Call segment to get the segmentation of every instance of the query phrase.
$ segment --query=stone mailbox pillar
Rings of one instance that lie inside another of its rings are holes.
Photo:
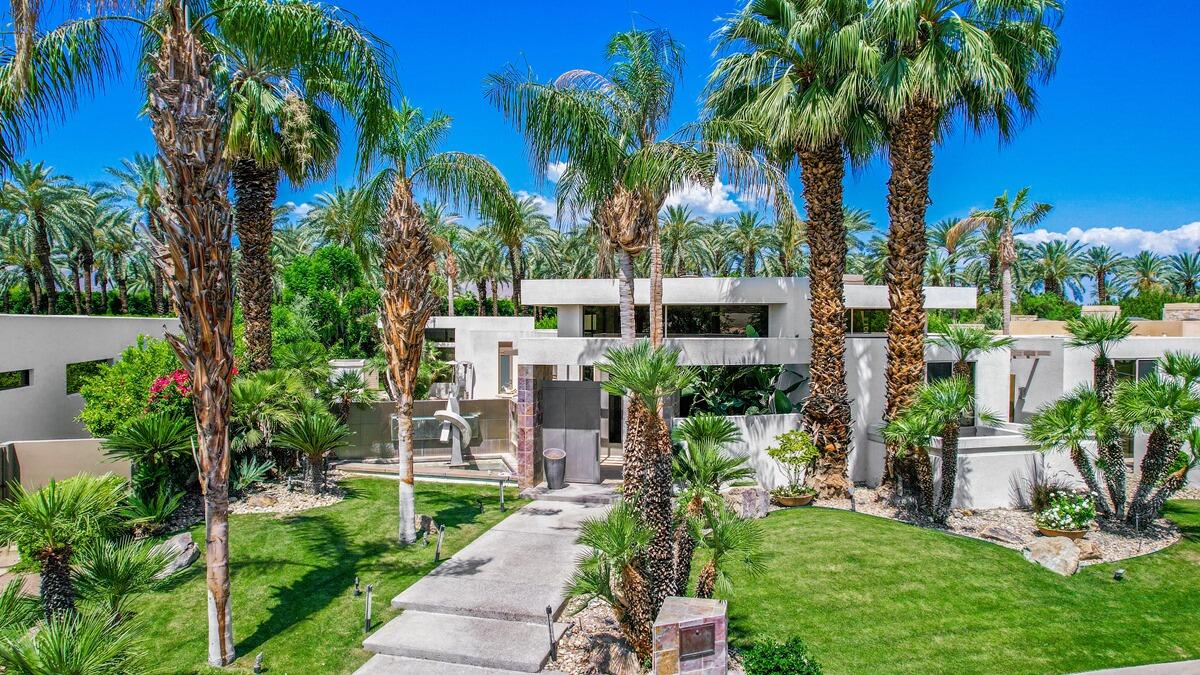
[[[722,600],[676,597],[669,597],[665,601],[653,626],[654,643],[653,664],[655,675],[725,675],[727,671],[727,603]]]

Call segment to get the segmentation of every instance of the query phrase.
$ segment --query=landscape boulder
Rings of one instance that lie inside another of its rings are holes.
[[[246,505],[253,508],[269,508],[275,505],[278,500],[273,496],[265,494],[255,494],[246,499]]]
[[[153,547],[154,552],[164,552],[172,557],[170,562],[164,570],[158,574],[158,578],[165,578],[188,567],[199,558],[199,550],[194,541],[190,532],[182,532]]]
[[[1008,527],[1000,525],[989,525],[979,532],[980,536],[986,539],[1014,545],[1019,545],[1024,542],[1024,538],[1012,529]]]
[[[769,514],[770,494],[763,487],[755,485],[753,486],[737,486],[727,488],[721,491],[725,501],[732,511],[740,517],[745,519],[754,518],[764,518]]]
[[[1080,552],[1080,560],[1101,560],[1103,556],[1098,544],[1091,540],[1087,538],[1075,540],[1075,544]]]
[[[1040,537],[1028,543],[1023,550],[1023,554],[1026,559],[1064,576],[1071,576],[1078,570],[1081,557],[1080,550],[1072,539],[1065,537]]]

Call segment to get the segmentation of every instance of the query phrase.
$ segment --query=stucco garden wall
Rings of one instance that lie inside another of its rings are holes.
[[[112,473],[126,478],[130,478],[130,463],[124,460],[114,461],[106,457],[100,446],[101,439],[86,438],[82,439],[19,441],[0,444],[0,497],[6,496],[4,485],[17,480],[27,491],[44,487],[51,479],[62,480],[81,473],[97,474]]]

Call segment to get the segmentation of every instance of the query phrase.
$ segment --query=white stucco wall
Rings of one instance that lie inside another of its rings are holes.
[[[499,346],[501,342],[512,342],[515,346],[518,339],[543,334],[553,334],[555,331],[538,331],[534,329],[535,320],[531,317],[520,317],[436,316],[430,318],[426,328],[453,328],[455,332],[455,360],[471,362],[475,377],[470,399],[491,399],[499,397]],[[518,361],[514,361],[514,372]]]
[[[734,423],[742,434],[742,440],[729,446],[728,451],[735,455],[747,457],[748,463],[755,471],[758,482],[768,489],[784,485],[787,481],[787,476],[777,462],[768,456],[766,450],[774,444],[776,437],[783,433],[800,427],[803,417],[797,413],[789,414],[742,416],[729,416],[725,418]],[[681,420],[677,419],[671,423],[676,426]]]
[[[138,335],[160,338],[167,332],[179,332],[179,321],[171,318],[0,315],[0,371],[31,370],[30,386],[0,391],[0,442],[9,441],[86,438],[89,434],[74,419],[82,408],[83,400],[79,394],[66,394],[66,364],[116,358],[127,347],[136,343]]]

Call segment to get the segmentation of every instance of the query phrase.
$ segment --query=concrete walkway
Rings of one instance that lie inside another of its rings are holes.
[[[1194,675],[1200,672],[1200,661],[1187,661],[1147,665],[1092,671],[1079,675]]]
[[[604,514],[606,505],[537,500],[518,510],[393,599],[392,605],[405,611],[367,638],[363,647],[376,655],[358,671],[358,675],[386,675],[392,673],[425,673],[451,675],[494,675],[540,671],[548,657],[550,648],[547,607],[555,620],[565,606],[564,587],[583,548],[574,544],[582,520]],[[565,624],[554,623],[555,639],[565,630]]]

